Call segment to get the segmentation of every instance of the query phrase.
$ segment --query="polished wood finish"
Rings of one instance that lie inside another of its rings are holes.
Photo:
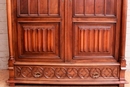
[[[123,87],[126,82],[124,76],[125,68],[126,64],[125,57],[125,46],[126,24],[126,20],[127,0],[7,0],[8,29],[9,43],[10,52],[9,65],[9,81],[8,79],[9,84],[13,86],[17,83],[26,84],[48,84],[71,85],[83,85],[95,87],[101,86],[110,87]]]

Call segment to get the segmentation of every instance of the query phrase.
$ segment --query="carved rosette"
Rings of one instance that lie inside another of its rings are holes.
[[[101,73],[100,69],[98,68],[92,68],[90,71],[90,77],[94,79],[99,78]]]
[[[16,69],[15,74],[16,78],[36,78],[51,79],[80,79],[78,78],[83,79],[91,79],[89,78],[94,79],[102,78],[104,79],[115,78],[117,79],[119,74],[118,72],[119,68],[118,70],[119,67],[118,66],[112,67],[105,66],[103,67],[88,67],[90,66],[86,67],[63,67],[47,66],[15,66],[15,71]]]
[[[43,76],[43,68],[41,67],[34,67],[32,71],[32,74],[34,78],[38,78]]]

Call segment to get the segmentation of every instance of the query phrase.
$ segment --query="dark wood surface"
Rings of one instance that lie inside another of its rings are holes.
[[[103,85],[111,87],[115,86],[120,87],[124,87],[125,80],[124,75],[126,63],[125,58],[125,46],[126,24],[126,20],[127,0],[7,0],[8,29],[9,43],[9,51],[10,55],[9,62],[9,79],[8,81],[10,85],[15,85],[16,83],[27,84],[60,84],[83,85],[96,85]]]

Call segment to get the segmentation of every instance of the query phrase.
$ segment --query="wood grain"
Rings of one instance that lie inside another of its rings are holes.
[[[124,87],[125,81],[124,75],[126,63],[124,55],[125,50],[126,20],[127,0],[7,0],[8,29],[9,43],[9,51],[10,55],[9,62],[9,79],[8,81],[9,85],[13,86],[17,83],[24,84],[57,84],[67,86],[65,85],[77,86],[81,85],[89,87],[120,87]]]

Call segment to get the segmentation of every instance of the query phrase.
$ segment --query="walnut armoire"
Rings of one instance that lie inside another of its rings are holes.
[[[125,46],[126,24],[126,20],[127,0],[7,0],[7,13],[8,25],[9,47],[9,53],[10,53],[8,65],[9,65],[9,78],[8,83],[12,86],[16,84],[42,84],[65,85],[80,85],[80,86],[84,85],[94,87],[94,86],[99,87],[97,86],[104,87],[123,87],[126,82],[124,77],[125,75],[125,69],[126,65],[125,56]]]

